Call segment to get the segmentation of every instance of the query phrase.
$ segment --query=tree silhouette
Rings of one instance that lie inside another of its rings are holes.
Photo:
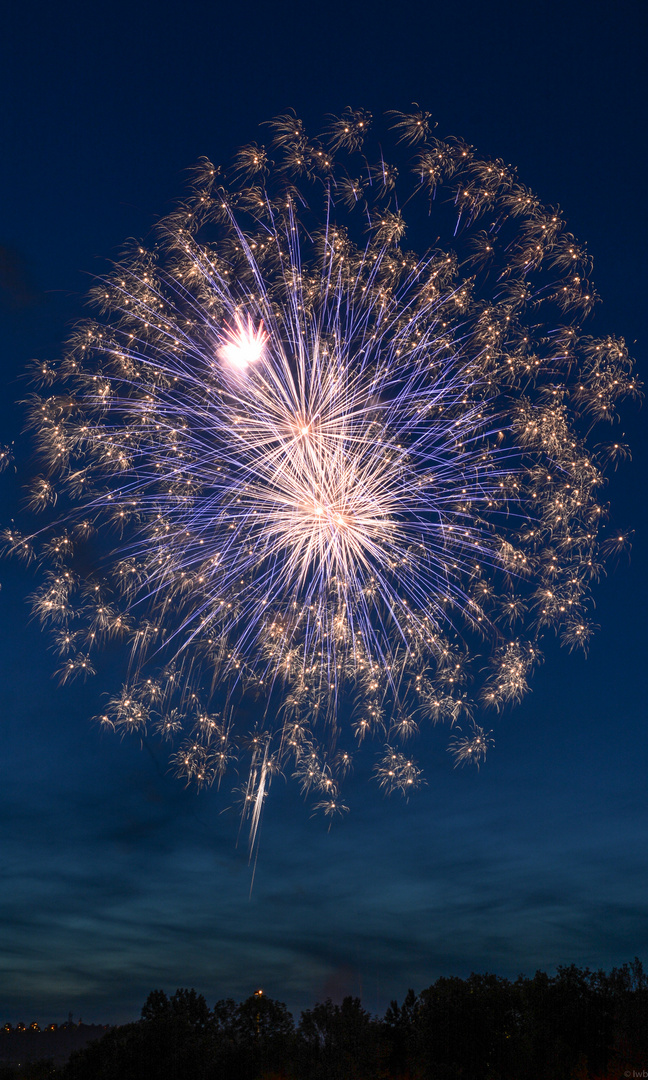
[[[572,966],[559,967],[554,976],[541,971],[512,981],[490,974],[472,974],[467,978],[441,977],[417,996],[411,989],[400,1005],[393,1000],[381,1020],[370,1015],[357,997],[346,997],[340,1005],[328,999],[302,1012],[297,1030],[285,1005],[259,992],[238,1003],[232,999],[218,1000],[212,1010],[196,990],[178,989],[171,998],[159,989],[148,995],[139,1021],[109,1030],[103,1038],[73,1055],[58,1076],[63,1080],[474,1080],[616,1080],[648,1068],[648,980],[638,959],[608,973]],[[0,1080],[16,1077],[31,1080],[31,1073],[5,1069]],[[51,1072],[32,1070],[35,1080],[51,1076]]]

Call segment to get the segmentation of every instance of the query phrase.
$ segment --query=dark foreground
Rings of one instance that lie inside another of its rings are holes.
[[[218,1001],[212,1010],[195,990],[178,990],[170,999],[161,990],[150,993],[139,1021],[109,1030],[101,1039],[72,1054],[68,1063],[60,1068],[46,1061],[19,1066],[0,1065],[0,1079],[55,1080],[616,1080],[648,1076],[648,980],[638,960],[608,973],[562,967],[554,977],[538,971],[533,978],[519,978],[514,982],[492,975],[472,975],[467,979],[441,978],[417,996],[411,990],[400,1005],[393,1001],[383,1018],[372,1017],[357,998],[347,997],[340,1006],[328,1000],[302,1013],[297,1027],[283,1004],[259,993],[239,1004],[230,999]]]

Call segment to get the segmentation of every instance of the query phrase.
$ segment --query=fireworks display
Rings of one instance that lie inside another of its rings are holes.
[[[165,740],[175,772],[200,786],[230,778],[254,834],[270,783],[279,772],[292,777],[325,815],[345,810],[339,786],[360,746],[377,756],[374,777],[383,790],[408,794],[423,782],[421,769],[409,751],[420,725],[445,721],[455,761],[481,764],[493,737],[483,716],[522,699],[548,633],[570,648],[586,648],[591,632],[591,592],[606,555],[627,546],[628,537],[607,527],[599,498],[606,468],[629,454],[611,435],[619,400],[639,393],[623,340],[587,336],[581,327],[596,303],[588,257],[555,209],[544,206],[503,161],[482,159],[462,140],[437,138],[428,113],[389,113],[381,128],[366,111],[348,109],[314,140],[292,112],[265,125],[266,143],[243,146],[228,169],[201,161],[190,197],[160,223],[152,246],[135,246],[92,291],[101,316],[78,327],[60,364],[37,363],[30,416],[44,470],[30,485],[29,508],[46,513],[45,526],[5,532],[9,551],[38,562],[41,580],[33,597],[34,610],[52,630],[63,682],[93,674],[105,645],[124,653],[125,683],[100,718],[107,728]]]

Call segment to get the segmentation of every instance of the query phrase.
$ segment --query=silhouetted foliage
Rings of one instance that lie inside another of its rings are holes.
[[[245,1080],[249,1077],[277,1077],[291,1075],[287,1071],[295,1056],[295,1034],[293,1020],[285,1005],[264,995],[255,994],[238,1005],[231,998],[217,1002],[213,1011],[216,1051],[214,1060],[218,1067],[213,1076],[231,1077],[231,1080]]]
[[[13,1065],[6,1063],[0,1063],[0,1080],[52,1080],[61,1076],[53,1060],[49,1059],[40,1059],[26,1062],[20,1065]]]
[[[359,998],[346,997],[340,1007],[329,999],[302,1013],[298,1031],[300,1051],[301,1074],[316,1080],[362,1080],[376,1076],[381,1054],[381,1041],[378,1037],[378,1025],[363,1008]]]
[[[0,1080],[46,1080],[56,1072],[57,1080],[478,1080],[616,1080],[648,1071],[648,979],[638,959],[609,973],[561,966],[553,977],[543,972],[513,981],[490,974],[472,974],[466,979],[444,976],[417,995],[410,989],[401,1004],[393,1000],[383,1018],[372,1017],[354,996],[337,1004],[328,999],[303,1012],[297,1027],[284,1004],[258,993],[239,1003],[231,999],[219,1000],[211,1010],[203,997],[193,990],[179,989],[171,998],[158,989],[148,996],[139,1021],[109,1030],[100,1040],[75,1053],[60,1073],[50,1065],[31,1073],[6,1067]]]
[[[65,1070],[65,1076],[72,1080],[85,1080],[86,1076],[98,1080],[182,1080],[185,1076],[196,1080],[206,1080],[211,1075],[214,1046],[212,1016],[204,998],[194,990],[178,989],[171,999],[162,991],[153,991],[143,1005],[141,1021],[112,1029],[100,1040],[72,1056]]]

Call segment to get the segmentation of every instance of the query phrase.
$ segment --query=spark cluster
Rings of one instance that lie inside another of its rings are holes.
[[[483,159],[462,140],[438,138],[428,112],[389,113],[379,142],[372,142],[374,119],[366,110],[346,110],[313,139],[292,111],[267,123],[265,142],[242,147],[229,168],[200,161],[189,197],[160,223],[152,245],[135,245],[92,290],[98,316],[79,325],[60,364],[35,363],[30,419],[44,469],[30,484],[29,511],[46,513],[46,525],[4,535],[11,552],[38,561],[42,579],[32,599],[35,612],[52,629],[61,682],[94,674],[103,647],[123,642],[126,681],[100,718],[109,729],[166,740],[176,773],[197,785],[219,784],[228,773],[254,834],[271,781],[278,773],[291,775],[325,815],[345,810],[339,788],[358,748],[371,742],[381,747],[373,775],[382,789],[408,795],[422,783],[422,772],[408,748],[422,724],[448,723],[455,762],[480,764],[492,740],[479,716],[522,700],[548,633],[570,648],[585,648],[593,631],[591,585],[601,575],[605,556],[628,545],[628,535],[608,531],[600,498],[605,468],[628,456],[628,447],[599,433],[617,421],[617,403],[640,392],[623,340],[592,337],[581,328],[596,303],[588,256],[555,208],[544,206],[503,161]]]

